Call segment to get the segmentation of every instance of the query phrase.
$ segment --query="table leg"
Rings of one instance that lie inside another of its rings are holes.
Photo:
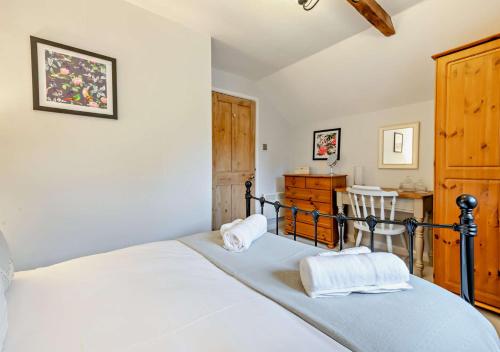
[[[343,202],[343,193],[341,192],[335,192],[337,209],[337,212],[342,212],[345,214],[344,212],[345,208]],[[344,237],[343,242],[344,244],[347,243],[346,237],[347,229],[347,223],[344,227]],[[339,235],[340,237],[340,226],[337,225],[337,227]],[[339,236],[339,240],[340,242],[340,238]]]
[[[416,229],[415,236],[415,252],[416,250],[415,267],[414,274],[420,277],[424,276],[423,275],[424,265],[423,259],[424,245],[424,229],[420,227]],[[424,221],[423,220],[422,218],[417,218],[416,220],[420,222]]]
[[[424,266],[423,256],[424,248],[424,229],[421,227],[417,227],[415,234],[415,247],[416,255],[414,269],[414,275],[421,277],[423,276]],[[414,202],[414,211],[415,219],[419,222],[423,222],[424,216],[424,205],[422,199],[415,199]]]

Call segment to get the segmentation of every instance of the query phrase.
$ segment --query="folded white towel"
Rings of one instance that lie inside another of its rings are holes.
[[[341,295],[347,295],[353,292],[368,293],[376,293],[393,292],[413,288],[408,283],[410,278],[408,269],[403,261],[398,257],[390,253],[381,253],[374,253],[351,255],[313,256],[302,259],[300,263],[300,274],[303,285],[308,295],[314,298]]]
[[[371,253],[371,251],[368,247],[362,246],[358,246],[360,247],[354,247],[343,249],[344,250],[338,252],[334,251],[328,251],[322,252],[317,255],[321,256],[330,256],[343,255],[347,255],[366,254]]]
[[[241,252],[249,248],[253,241],[257,239],[267,232],[267,221],[266,217],[260,214],[255,214],[231,226],[225,228],[221,233],[224,243],[224,248],[230,251]]]

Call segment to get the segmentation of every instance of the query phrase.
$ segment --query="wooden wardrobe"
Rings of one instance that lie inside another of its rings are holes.
[[[478,229],[478,235],[475,240],[475,284],[477,305],[499,312],[500,308],[500,33],[490,37],[434,56],[437,66],[435,135],[435,177],[434,222],[439,223],[453,223],[458,221],[455,200],[462,193],[472,194],[478,199],[479,205],[475,212]],[[454,232],[443,230],[434,230],[434,277],[435,283],[458,294],[460,286],[460,271],[459,236]]]

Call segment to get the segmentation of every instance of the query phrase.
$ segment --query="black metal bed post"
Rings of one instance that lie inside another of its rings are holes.
[[[297,207],[293,206],[291,209],[293,220],[293,231],[294,241],[296,241],[296,229],[297,215],[298,211]]]
[[[344,240],[345,226],[347,220],[345,215],[343,213],[339,213],[337,216],[337,221],[339,229],[339,250],[342,251],[343,249]]]
[[[477,199],[470,195],[462,195],[455,200],[461,210],[460,219],[460,254],[461,276],[461,297],[468,302],[473,305],[475,300],[474,287],[474,238],[477,234],[477,226],[474,221],[473,209],[477,208]]]
[[[404,225],[405,225],[408,236],[408,242],[409,262],[408,260],[410,274],[413,274],[414,266],[413,260],[414,238],[415,232],[418,225],[418,221],[414,218],[404,219]]]
[[[250,181],[246,181],[245,184],[246,190],[245,194],[246,206],[246,217],[249,217],[251,214],[251,199],[252,197],[251,192],[252,182]]]
[[[279,235],[279,213],[281,205],[279,201],[276,201],[274,204],[276,215],[275,226],[276,224],[276,235]]]
[[[371,236],[370,237],[370,249],[373,253],[375,251],[374,244],[374,233],[378,220],[375,216],[371,215],[369,215],[366,219],[365,221],[367,224],[369,228]]]
[[[318,227],[319,213],[317,210],[313,210],[311,214],[313,218],[314,226],[314,239],[315,245],[317,248],[318,242]]]

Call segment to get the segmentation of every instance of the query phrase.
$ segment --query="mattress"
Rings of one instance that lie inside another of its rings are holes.
[[[82,258],[44,268],[17,273],[10,289],[7,294],[9,314],[9,329],[4,352],[94,352],[129,351],[133,352],[180,351],[316,351],[346,351],[346,348],[279,305],[248,287],[219,269],[195,251],[175,240],[142,245]]]

